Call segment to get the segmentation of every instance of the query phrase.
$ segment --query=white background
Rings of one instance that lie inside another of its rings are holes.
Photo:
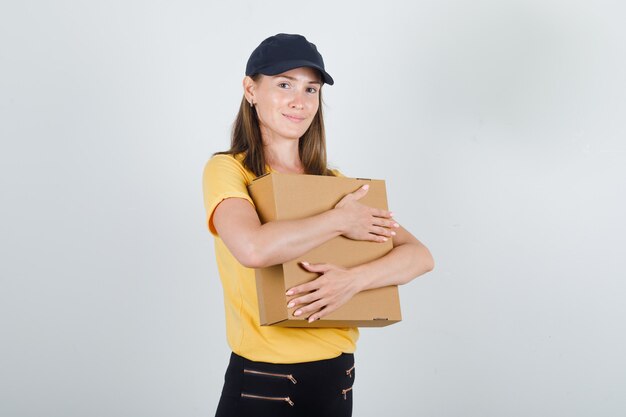
[[[226,149],[241,95],[241,82],[249,53],[265,38],[278,32],[301,33],[317,45],[336,84],[324,87],[330,163],[349,176],[387,179],[390,206],[402,224],[428,245],[436,259],[436,270],[401,288],[404,322],[386,328],[363,330],[356,357],[355,416],[499,417],[504,416],[614,416],[626,414],[625,253],[626,125],[626,8],[621,1],[515,1],[511,0],[367,2],[347,1],[286,2],[114,1],[101,2],[57,1],[3,2],[0,8],[0,184],[1,190],[0,415],[10,417],[115,417],[209,416],[214,414],[228,358],[221,289],[214,261],[212,236],[206,231],[201,186],[202,167],[213,152]]]

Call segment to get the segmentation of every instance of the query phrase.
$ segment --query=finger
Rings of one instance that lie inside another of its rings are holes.
[[[308,319],[308,322],[311,323],[317,320],[319,320],[323,317],[329,314],[335,310],[337,309],[331,305],[328,305],[326,306],[315,313],[311,314]]]
[[[317,313],[324,307],[326,303],[322,300],[319,300],[315,302],[303,307],[298,309],[294,312],[294,316],[299,317],[308,317],[312,314]]]
[[[302,293],[307,292],[313,291],[320,288],[321,283],[318,279],[325,273],[334,267],[334,265],[328,264],[310,264],[307,262],[300,262],[301,265],[306,269],[312,272],[320,273],[320,277],[295,287],[290,288],[286,291],[286,295],[290,296]]]
[[[320,299],[320,297],[317,292],[312,292],[310,293],[300,297],[294,298],[290,300],[287,306],[288,308],[292,308],[297,306],[300,305],[304,305],[309,304],[316,301]]]
[[[347,201],[354,200],[358,200],[364,196],[369,188],[369,184],[365,184],[355,191],[351,193],[345,195],[335,206],[335,208],[340,208],[344,206],[346,202]]]
[[[395,228],[399,228],[400,226],[398,223],[393,220],[388,220],[378,217],[374,217],[373,223],[372,223],[374,226],[385,227],[389,229]]]
[[[317,279],[314,280],[292,288],[287,291],[285,295],[289,296],[313,291],[319,288],[320,285]]]
[[[370,233],[373,233],[380,236],[391,237],[396,235],[396,232],[387,228],[383,227],[381,227],[373,226],[370,231]]]
[[[369,189],[369,184],[365,184],[351,194],[353,195],[353,197],[357,200],[358,200],[365,196],[367,193]]]
[[[376,217],[387,219],[392,219],[393,215],[393,212],[389,211],[390,210],[381,209],[373,207],[369,207],[371,216]]]
[[[389,239],[387,237],[371,233],[369,233],[368,236],[367,240],[375,242],[379,242],[380,243],[385,242]]]
[[[299,263],[307,270],[311,272],[315,272],[323,274],[331,269],[332,269],[332,265],[325,263],[312,264],[304,261],[303,261]]]

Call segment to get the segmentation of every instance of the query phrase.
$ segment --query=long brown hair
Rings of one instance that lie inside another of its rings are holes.
[[[216,154],[228,154],[233,155],[244,152],[243,165],[257,176],[266,174],[266,164],[263,145],[256,108],[250,106],[244,95],[241,102],[239,111],[232,128],[231,139],[231,146],[229,150],[215,153]],[[319,93],[319,108],[308,129],[299,139],[299,155],[304,168],[304,174],[334,176],[334,173],[327,168],[327,159],[322,106],[322,93],[320,88]],[[260,73],[251,77],[255,81],[259,81]]]

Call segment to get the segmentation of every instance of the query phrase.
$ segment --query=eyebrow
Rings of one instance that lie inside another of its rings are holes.
[[[286,78],[294,81],[298,81],[299,80],[294,77],[283,75],[274,76],[277,78]],[[319,81],[309,81],[310,84],[317,84],[321,85],[321,82]]]

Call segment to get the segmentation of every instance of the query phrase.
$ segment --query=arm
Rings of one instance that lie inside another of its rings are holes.
[[[393,249],[385,256],[371,262],[352,268],[354,275],[358,277],[359,287],[359,291],[392,285],[400,285],[408,283],[415,278],[433,270],[434,266],[434,260],[428,248],[423,244],[404,228],[400,228],[396,230],[397,235],[393,239]]]
[[[399,227],[392,219],[390,211],[368,207],[358,202],[367,192],[367,186],[347,195],[332,209],[317,215],[302,219],[270,222],[262,225],[254,208],[248,201],[240,198],[226,198],[215,209],[212,220],[216,230],[230,251],[243,266],[257,268],[283,263],[299,256],[335,237],[342,234],[353,239],[383,242],[396,233],[391,229]]]
[[[318,319],[337,309],[344,304],[360,291],[392,285],[399,285],[408,283],[413,279],[430,271],[434,268],[434,260],[427,247],[402,227],[396,229],[397,234],[393,239],[393,248],[387,255],[370,262],[350,268],[344,268],[329,264],[303,264],[304,268],[310,271],[321,273],[320,277],[312,281],[288,290],[287,295],[297,296],[289,302],[288,307],[303,305],[293,314],[297,316],[309,316],[309,323]],[[302,293],[307,294],[298,297]]]

